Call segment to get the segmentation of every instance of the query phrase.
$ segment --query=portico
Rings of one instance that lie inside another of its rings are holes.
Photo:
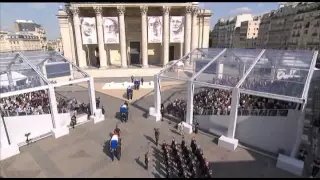
[[[211,14],[210,10],[199,9],[198,3],[191,3],[122,3],[116,4],[112,3],[70,3],[63,9],[59,10],[58,16],[65,57],[78,64],[81,68],[96,67],[103,70],[115,67],[127,68],[136,65],[143,68],[147,68],[151,65],[162,66],[173,60],[178,59],[195,48],[204,48],[208,47],[208,43],[210,27],[210,18]],[[81,17],[94,17],[96,20],[97,44],[84,44],[82,40],[81,27]],[[162,43],[148,43],[148,16],[162,16]],[[105,43],[104,24],[103,17],[117,17],[118,21],[119,43],[111,44]],[[184,16],[184,35],[183,42],[179,43],[170,42],[170,16]]]

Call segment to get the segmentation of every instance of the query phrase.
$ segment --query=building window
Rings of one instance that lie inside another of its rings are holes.
[[[255,33],[252,34],[255,35]]]
[[[249,37],[249,32],[248,35]]]
[[[259,30],[259,28],[257,28],[255,29]]]

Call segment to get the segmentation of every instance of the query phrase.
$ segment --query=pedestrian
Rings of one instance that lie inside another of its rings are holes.
[[[158,128],[153,129],[155,130],[155,138],[156,146],[158,146],[159,137],[160,133]]]
[[[103,116],[105,114],[105,110],[103,105],[101,108],[101,109]]]
[[[198,133],[199,125],[198,121],[196,120],[195,119],[194,128],[194,133],[197,134]]]
[[[142,87],[143,85],[144,80],[142,76],[140,80],[141,82]]]
[[[161,121],[163,121],[164,113],[164,106],[165,105],[161,104],[161,110],[160,108],[161,116]]]
[[[117,153],[117,158],[120,162],[121,154],[121,142],[122,144],[121,139],[120,137],[119,140],[116,151]]]
[[[99,108],[100,102],[100,98],[99,96],[96,100],[96,107]]]
[[[319,172],[320,168],[320,157],[318,157],[313,161],[312,168],[311,178],[316,178]]]
[[[131,78],[132,84],[134,81],[134,76],[132,74]]]
[[[148,170],[149,156],[149,152],[146,152],[145,155],[145,168]]]
[[[183,136],[182,139],[181,146],[184,151],[185,148],[185,140]]]

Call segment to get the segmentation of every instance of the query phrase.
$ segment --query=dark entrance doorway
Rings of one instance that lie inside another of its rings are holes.
[[[130,60],[131,64],[136,65],[141,64],[140,61],[140,42],[130,42]]]
[[[169,61],[175,60],[174,59],[174,46],[170,46],[169,49]]]

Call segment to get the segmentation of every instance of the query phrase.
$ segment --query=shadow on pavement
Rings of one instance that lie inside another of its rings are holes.
[[[152,147],[153,151],[153,154],[152,152],[154,159],[154,167],[158,174],[158,175],[162,176],[161,175],[165,176],[166,175],[165,172],[165,168],[162,162],[163,162],[163,159],[161,151],[155,147]]]
[[[146,169],[145,165],[141,160],[140,162],[140,157],[136,157],[138,158],[135,158],[136,163],[144,169]]]
[[[109,140],[105,142],[103,147],[103,151],[107,156],[111,158],[110,146],[109,145]]]
[[[154,144],[155,144],[155,140],[149,136],[144,134],[144,137],[149,141]]]

